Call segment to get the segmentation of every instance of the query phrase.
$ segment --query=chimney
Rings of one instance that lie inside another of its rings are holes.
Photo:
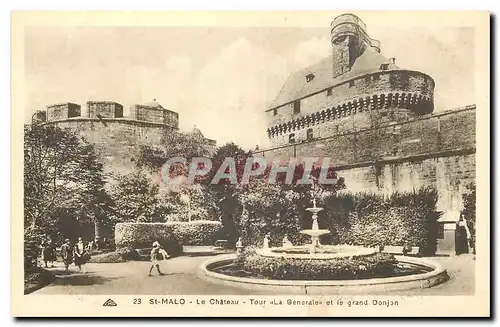
[[[396,63],[396,58],[393,57],[389,59],[391,63],[391,64],[395,65]]]

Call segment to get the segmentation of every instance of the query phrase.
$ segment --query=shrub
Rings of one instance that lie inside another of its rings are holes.
[[[147,248],[151,247],[153,242],[157,241],[164,246],[171,255],[176,255],[182,252],[182,245],[213,245],[213,236],[221,226],[221,223],[217,221],[193,221],[191,222],[178,222],[156,223],[118,223],[115,227],[115,240],[117,248],[129,248],[133,249],[140,248]]]
[[[210,188],[197,184],[182,184],[178,185],[170,185],[161,191],[159,197],[161,206],[162,206],[166,214],[161,221],[167,222],[172,221],[180,221],[184,222],[202,220],[216,220],[218,215],[217,208],[215,203],[214,194]]]
[[[33,230],[30,229],[25,231],[24,236],[24,266],[25,270],[37,266],[37,260],[40,254],[40,250],[39,246],[42,242],[42,237],[43,235],[41,231]]]
[[[257,246],[261,245],[266,234],[270,233],[270,245],[275,246],[281,244],[283,237],[288,234],[292,242],[296,240],[300,226],[299,212],[295,204],[299,195],[291,190],[279,185],[266,183],[268,182],[263,180],[258,182],[253,187],[248,189],[241,197],[243,210],[241,216],[236,218],[236,225],[241,235],[243,244],[246,246],[252,245]]]
[[[91,263],[116,263],[128,261],[124,258],[124,253],[118,252],[107,252],[109,253],[104,253],[96,255],[93,255],[89,261]]]
[[[281,257],[277,258],[262,257],[252,250],[247,250],[234,263],[239,268],[258,276],[271,279],[286,280],[313,280],[362,279],[385,276],[393,276],[395,269],[395,265],[397,262],[393,255],[381,253],[377,253],[369,256],[355,257],[350,257],[327,260],[305,260]]]
[[[324,211],[319,214],[319,220],[320,228],[326,228],[330,230],[331,234],[324,237],[322,242],[337,244],[348,244],[368,246],[402,246],[406,245],[420,247],[420,252],[425,255],[433,255],[436,250],[438,220],[440,215],[436,210],[438,195],[437,190],[430,188],[422,188],[411,192],[396,192],[388,197],[382,195],[370,193],[344,194],[333,195],[324,199]]]
[[[465,220],[470,233],[470,246],[473,250],[473,253],[475,253],[476,236],[475,233],[476,227],[475,229],[476,219],[476,188],[475,184],[470,184],[468,187],[471,193],[463,194],[463,217]]]

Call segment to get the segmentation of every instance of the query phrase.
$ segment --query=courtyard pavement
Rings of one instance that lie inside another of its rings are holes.
[[[216,294],[239,295],[263,295],[268,293],[247,290],[225,285],[211,283],[197,276],[197,270],[200,264],[213,256],[204,256],[200,257],[178,257],[162,262],[162,272],[166,274],[160,277],[155,270],[152,278],[148,276],[150,262],[133,261],[122,263],[87,263],[87,274],[79,273],[77,267],[71,266],[69,273],[65,273],[62,263],[56,263],[56,268],[50,268],[57,276],[55,282],[31,294],[85,294],[89,295],[110,294],[124,295],[143,294],[193,295],[198,294],[209,295]],[[474,293],[475,262],[472,255],[461,255],[454,257],[436,257],[431,259],[441,264],[447,270],[450,277],[449,281],[431,288],[406,291],[388,292],[387,295],[470,295]]]

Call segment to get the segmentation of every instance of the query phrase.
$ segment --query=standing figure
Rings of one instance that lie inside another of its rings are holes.
[[[263,244],[263,248],[269,248],[269,237],[270,237],[269,233],[265,235]]]
[[[61,256],[65,266],[65,270],[68,271],[69,265],[72,263],[73,259],[73,251],[70,240],[69,239],[65,239],[65,243],[61,246]]]
[[[48,268],[48,263],[50,263],[52,268],[53,267],[54,267],[53,263],[56,259],[55,248],[50,238],[47,239],[47,240],[43,242],[42,247],[42,253],[43,259],[45,266],[45,268]]]
[[[74,260],[76,267],[77,265],[80,271],[81,271],[83,266],[83,272],[86,273],[86,267],[85,265],[89,258],[89,254],[88,253],[81,237],[79,238],[78,239],[78,243],[75,245],[74,250]]]
[[[160,270],[160,265],[159,265],[161,260],[165,260],[170,257],[169,256],[167,252],[163,249],[159,243],[159,242],[155,241],[153,244],[153,247],[151,251],[151,265],[150,267],[148,276],[152,276],[152,271],[155,266],[159,274],[160,275],[164,275]]]
[[[243,249],[243,245],[242,242],[241,237],[239,237],[237,242],[236,244],[237,254],[241,254]]]

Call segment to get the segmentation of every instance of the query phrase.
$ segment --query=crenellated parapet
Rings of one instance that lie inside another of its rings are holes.
[[[371,96],[362,97],[349,101],[327,107],[310,114],[304,115],[280,124],[275,125],[267,129],[268,137],[271,139],[278,136],[320,124],[330,123],[334,124],[344,118],[349,117],[358,128],[366,128],[378,124],[391,121],[404,121],[413,118],[417,112],[421,115],[431,113],[433,108],[433,99],[420,93],[403,92],[399,93],[385,93],[375,94]]]
[[[406,121],[434,112],[434,93],[435,83],[432,77],[422,72],[404,69],[397,66],[395,58],[386,58],[381,54],[380,43],[369,36],[365,23],[358,17],[352,14],[345,14],[337,17],[331,23],[331,35],[332,55],[318,62],[290,75],[276,98],[266,111],[267,125],[267,135],[272,145],[277,146],[295,142],[300,139],[336,135],[339,131],[352,132],[357,130],[376,127],[381,124]]]
[[[123,118],[123,106],[117,102],[107,101],[88,101],[87,103],[88,117],[91,118]]]
[[[112,123],[122,123],[145,124],[149,126],[165,127],[178,129],[179,119],[178,113],[164,108],[156,102],[145,104],[141,104],[133,105],[129,116],[124,116],[123,104],[112,101],[87,101],[87,112],[86,117],[82,116],[81,106],[74,103],[60,103],[47,106],[46,110],[38,110],[36,113],[36,121],[44,123],[61,123],[67,121],[92,121]]]
[[[67,119],[81,116],[81,106],[77,104],[67,102],[69,103],[60,103],[47,106],[46,113],[46,117],[47,121],[51,121]]]

